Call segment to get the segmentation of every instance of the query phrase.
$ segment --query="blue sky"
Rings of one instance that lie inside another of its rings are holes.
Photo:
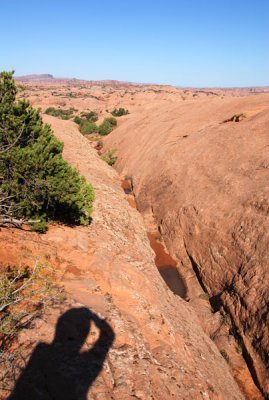
[[[240,86],[269,85],[269,0],[206,0],[126,1],[46,0],[0,0],[0,70],[15,69],[17,75],[36,73],[50,73],[55,76],[72,77],[87,79],[114,79],[137,82],[147,82],[185,86]]]

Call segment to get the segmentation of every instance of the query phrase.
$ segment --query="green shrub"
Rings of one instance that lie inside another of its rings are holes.
[[[65,96],[63,97],[71,98],[75,98],[76,96],[77,95],[72,92],[67,92]]]
[[[86,183],[85,178],[80,176],[77,170],[73,168],[62,158],[63,144],[54,135],[49,125],[43,123],[40,115],[40,111],[33,108],[27,100],[16,101],[16,86],[11,73],[3,72],[0,75],[0,225],[9,220],[12,225],[14,219],[32,224],[32,228],[43,231],[47,221],[56,220],[72,224],[89,224],[94,196],[93,187]],[[8,210],[10,214],[6,216]]]
[[[111,117],[107,118],[105,118],[103,122],[98,128],[98,132],[101,136],[105,136],[112,132],[112,131],[115,127],[117,124],[117,122],[115,118]]]
[[[80,114],[82,118],[92,122],[96,122],[98,119],[98,114],[96,112],[92,111],[88,112],[83,112]]]
[[[102,160],[104,160],[108,165],[113,166],[117,160],[116,151],[118,151],[114,148],[109,150],[101,156]]]
[[[108,117],[104,119],[106,120],[105,121],[109,122],[112,126],[117,126],[117,122],[116,118],[112,117]]]
[[[72,118],[73,114],[75,110],[71,108],[72,109],[57,109],[53,107],[50,107],[45,110],[45,114],[46,114],[63,119],[63,120],[67,120],[71,118]]]
[[[108,122],[103,122],[98,128],[98,132],[101,136],[105,136],[112,132],[113,128],[113,126]]]
[[[93,122],[86,120],[82,120],[79,125],[80,125],[79,129],[82,134],[84,135],[89,134],[96,133],[98,132],[98,128],[96,124]]]
[[[73,120],[73,121],[79,125],[80,125],[80,124],[83,120],[83,119],[77,116],[75,116]]]
[[[111,113],[113,116],[118,117],[129,114],[129,111],[127,109],[121,108],[117,109],[115,108]]]
[[[27,90],[28,89],[27,86],[19,84],[18,86],[17,84],[17,88],[18,92],[22,92]]]
[[[80,131],[83,135],[95,133],[98,133],[98,128],[96,124],[95,123],[98,119],[98,115],[96,112],[90,111],[92,112],[83,112],[79,115],[81,117],[77,116],[72,120],[80,126],[79,129]]]

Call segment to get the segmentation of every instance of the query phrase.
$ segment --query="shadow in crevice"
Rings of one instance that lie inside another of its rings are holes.
[[[222,301],[221,296],[223,292],[220,293],[209,298],[209,301],[211,306],[214,313],[220,311],[221,308],[223,304],[222,305]]]
[[[86,308],[73,308],[64,313],[58,320],[54,339],[51,344],[39,343],[34,350],[26,367],[20,376],[13,392],[7,400],[86,400],[89,389],[101,371],[107,354],[116,336],[108,323]],[[87,351],[80,351],[91,329],[92,321],[99,330],[99,336],[91,349]]]
[[[186,251],[187,253],[191,263],[193,270],[195,273],[199,283],[205,293],[208,293],[207,289],[203,282],[202,275],[201,277],[200,271],[198,265],[193,258],[188,252],[186,249]]]
[[[187,286],[185,281],[183,277],[180,273],[177,268],[177,263],[170,255],[166,250],[163,243],[158,240],[159,235],[155,233],[148,233],[148,236],[151,248],[152,248],[155,254],[155,264],[159,272],[169,289],[175,294],[186,300],[187,298]]]

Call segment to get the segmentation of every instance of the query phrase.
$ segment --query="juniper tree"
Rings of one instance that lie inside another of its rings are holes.
[[[84,178],[62,158],[63,144],[54,135],[49,125],[43,123],[39,110],[34,109],[27,100],[16,101],[16,87],[12,72],[1,72],[0,77],[0,225],[9,225],[20,226],[26,222],[30,223],[35,230],[44,230],[47,222],[52,219],[73,224],[89,224],[94,197],[93,187],[87,183]]]

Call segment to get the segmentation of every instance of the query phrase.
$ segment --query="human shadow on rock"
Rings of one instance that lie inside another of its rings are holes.
[[[27,365],[21,374],[12,393],[7,400],[86,400],[88,391],[102,369],[107,354],[116,336],[108,323],[86,308],[73,308],[64,313],[58,320],[54,339],[51,344],[39,343],[34,350]],[[91,329],[92,321],[99,328],[99,337],[91,348],[87,351],[82,351],[81,349]]]

